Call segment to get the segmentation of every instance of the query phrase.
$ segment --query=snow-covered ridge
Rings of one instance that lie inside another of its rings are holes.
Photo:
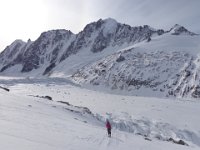
[[[35,41],[31,42],[32,41],[28,41],[27,43],[24,42],[23,46],[19,47],[21,48],[13,47],[10,51],[10,53],[5,49],[0,55],[0,60],[2,63],[0,64],[1,68],[1,72],[2,72],[13,66],[17,65],[21,65],[21,72],[28,72],[34,69],[36,69],[40,67],[47,67],[48,63],[46,62],[53,63],[59,54],[60,52],[62,55],[62,49],[66,47],[63,46],[69,43],[66,41],[70,41],[74,34],[69,31],[65,30],[53,30],[51,31],[45,32],[41,34],[39,38]],[[9,54],[14,52],[17,51],[17,53],[15,57],[9,58],[7,56]],[[14,43],[18,45],[19,45],[19,41],[15,41]],[[8,53],[7,55],[3,53]],[[17,72],[18,71],[14,72],[17,73]]]
[[[25,42],[21,40],[16,40],[12,43],[10,44],[12,45],[7,46],[3,52],[1,53],[1,57],[2,57],[0,61],[1,65],[2,63],[5,64],[9,61],[11,60],[9,59],[13,60],[21,50],[21,49],[25,44],[26,46],[26,42]]]
[[[89,24],[79,33],[75,35],[70,31],[62,29],[58,30],[53,30],[42,33],[36,41],[32,41],[24,42],[17,40],[5,49],[0,55],[0,69],[2,73],[14,66],[13,71],[12,72],[17,71],[14,73],[23,72],[21,73],[34,71],[34,74],[40,75],[44,75],[52,73],[54,68],[62,62],[72,55],[76,54],[81,51],[87,51],[89,50],[95,53],[98,52],[102,52],[104,49],[115,50],[141,42],[147,40],[148,42],[151,41],[152,36],[157,36],[168,33],[161,29],[158,30],[154,29],[147,25],[136,27],[132,27],[128,25],[119,23],[113,19],[109,18],[104,20],[101,19],[95,22]],[[183,27],[179,25],[175,25],[169,32],[174,35],[196,35]],[[20,68],[15,70],[16,67]],[[38,70],[38,72],[34,70]]]
[[[14,66],[20,65],[22,69],[16,69],[23,73],[34,71],[38,69],[40,70],[38,74],[47,74],[51,73],[54,68],[63,61],[72,55],[76,54],[81,51],[85,51],[89,50],[95,53],[100,52],[109,47],[109,49],[119,48],[123,47],[146,40],[150,40],[151,35],[160,35],[165,32],[162,30],[157,30],[153,29],[148,26],[131,27],[131,26],[119,23],[113,19],[109,18],[104,20],[101,19],[95,22],[89,24],[79,33],[75,35],[70,31],[62,29],[58,30],[53,30],[42,33],[39,38],[35,41],[31,42],[23,43],[23,46],[14,47],[11,45],[9,49],[5,49],[0,55],[0,68],[1,72],[5,72],[5,70],[9,69]],[[21,44],[21,41],[15,41],[14,43],[18,45]],[[13,53],[16,54],[15,57],[12,55]],[[7,52],[7,55],[3,54]],[[12,58],[9,56],[13,56]]]
[[[74,81],[85,86],[94,85],[99,89],[101,87],[107,87],[107,89],[111,89],[117,93],[124,93],[132,95],[144,96],[158,96],[167,97],[171,96],[180,97],[189,97],[200,98],[200,79],[199,75],[200,71],[200,61],[198,47],[198,42],[200,38],[197,35],[193,40],[187,37],[183,37],[178,40],[175,37],[173,40],[172,35],[167,35],[164,37],[156,38],[151,41],[153,42],[140,44],[134,48],[133,48],[118,52],[101,59],[91,64],[85,66],[75,73],[72,77]],[[179,44],[178,43],[182,42],[190,47],[187,47],[175,46],[174,43]],[[190,46],[191,42],[192,41],[192,45]]]
[[[180,25],[176,25],[168,31],[160,29],[156,30],[147,25],[135,27],[120,23],[113,19],[109,18],[104,20],[100,19],[85,26],[83,30],[77,34],[74,34],[70,31],[62,29],[58,30],[53,30],[42,33],[37,40],[25,42],[18,40],[13,43],[4,50],[0,55],[0,71],[2,75],[39,77],[38,76],[64,77],[73,76],[72,80],[84,85],[96,85],[103,86],[118,92],[124,92],[133,95],[152,96],[164,96],[187,97],[200,98],[199,85],[199,42],[200,36],[189,31]]]
[[[192,36],[197,34],[194,33],[189,31],[184,27],[178,24],[175,24],[169,31],[171,34],[176,35],[191,35]]]

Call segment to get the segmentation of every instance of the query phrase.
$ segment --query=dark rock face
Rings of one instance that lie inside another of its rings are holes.
[[[120,55],[116,60],[116,62],[121,62],[125,60],[125,57]]]
[[[8,68],[13,66],[15,65],[11,63],[11,64],[6,65],[1,68],[0,72],[2,72]]]
[[[53,63],[49,65],[45,70],[43,74],[44,75],[45,75],[51,71],[56,65],[57,64]]]
[[[173,138],[169,138],[167,141],[173,142],[173,143],[182,145],[189,146],[187,143],[182,140],[174,140]]]
[[[8,92],[10,91],[10,89],[0,86],[0,89],[2,89]]]
[[[200,85],[196,86],[194,89],[194,93],[193,91],[192,96],[196,98],[200,98]]]
[[[28,95],[30,96],[44,99],[48,100],[53,101],[52,97],[47,95],[48,96],[44,96],[34,95]]]
[[[98,52],[100,52],[108,46],[109,46],[109,45],[111,38],[109,37],[104,37],[102,32],[100,32],[100,33],[96,38],[92,47],[91,51],[95,53]]]
[[[37,69],[39,66],[39,59],[38,55],[34,55],[33,57],[29,56],[25,59],[24,60],[23,68],[22,68],[21,72],[28,72],[34,70],[32,69]]]
[[[52,100],[52,97],[48,96],[44,96],[43,98],[45,98],[49,100]]]
[[[78,51],[74,49],[74,46],[75,42],[73,41],[67,49],[60,59],[60,62],[64,60],[72,54],[78,53],[76,52]]]

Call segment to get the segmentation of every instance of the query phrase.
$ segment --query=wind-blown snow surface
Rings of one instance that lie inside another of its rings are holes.
[[[42,150],[46,149],[51,150],[62,150],[67,149],[80,150],[109,149],[117,150],[135,148],[133,149],[164,150],[172,149],[175,150],[199,149],[200,145],[200,120],[199,116],[200,110],[200,104],[198,101],[186,100],[181,100],[149,98],[115,95],[84,89],[66,80],[57,78],[47,79],[14,79],[5,77],[0,80],[1,86],[10,89],[10,93],[0,88],[0,144],[2,149],[11,150],[36,150]],[[105,118],[110,118],[113,127],[111,139],[107,137],[104,122]],[[172,138],[176,141],[182,140],[190,146],[184,146],[168,141],[169,138]],[[52,101],[44,98],[46,96],[52,97]]]

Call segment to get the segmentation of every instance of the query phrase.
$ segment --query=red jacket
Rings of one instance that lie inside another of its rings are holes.
[[[109,122],[106,122],[106,127],[107,129],[111,129],[111,126]]]

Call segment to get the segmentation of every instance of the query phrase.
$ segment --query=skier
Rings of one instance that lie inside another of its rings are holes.
[[[111,125],[108,119],[106,119],[106,126],[108,134],[108,137],[111,137]]]

